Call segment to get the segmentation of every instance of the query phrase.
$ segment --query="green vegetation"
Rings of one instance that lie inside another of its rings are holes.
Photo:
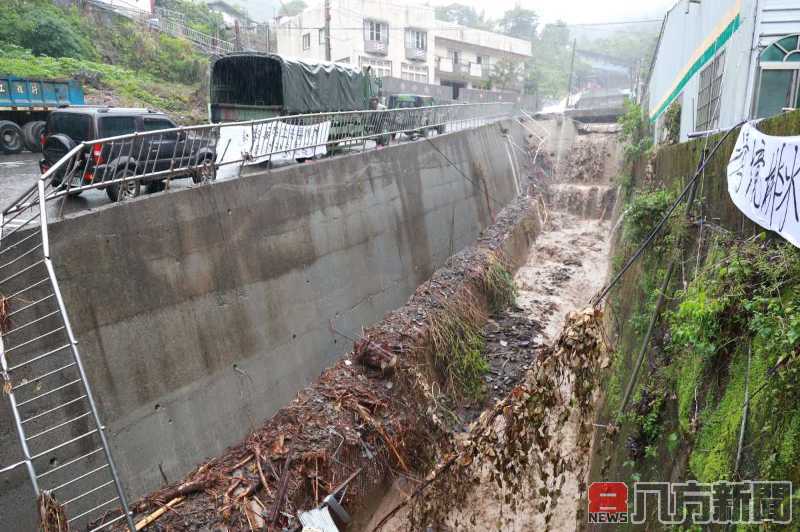
[[[624,148],[626,160],[630,163],[648,152],[653,146],[650,123],[644,110],[640,105],[626,100],[625,106],[626,112],[618,119],[621,126],[620,140],[624,143]]]
[[[679,101],[674,101],[668,108],[664,115],[664,127],[666,135],[665,136],[664,142],[668,144],[676,144],[679,142],[682,107]]]
[[[440,374],[444,376],[446,390],[451,397],[471,401],[478,401],[484,396],[485,390],[483,378],[489,368],[488,363],[482,354],[484,342],[477,319],[472,319],[474,313],[478,312],[473,302],[464,301],[449,306],[431,316],[430,334],[434,357],[434,362]]]
[[[48,0],[11,0],[0,12],[0,72],[16,76],[49,79],[73,78],[82,82],[89,102],[152,107],[171,113],[178,120],[185,123],[201,121],[205,115],[200,86],[207,67],[207,58],[194,50],[188,41],[156,32],[147,32],[128,19],[107,14],[96,15],[89,11],[80,12],[77,8],[61,9]],[[181,5],[195,3],[182,1]]]
[[[0,46],[17,45],[31,50],[34,55],[46,55],[62,57],[83,58],[96,61],[99,57],[88,35],[89,29],[85,21],[76,9],[60,9],[48,0],[7,0],[0,11]]]
[[[113,65],[71,58],[53,58],[45,56],[35,56],[28,50],[13,46],[0,47],[0,71],[22,77],[53,79],[75,78],[83,82],[91,100],[91,89],[112,90],[119,105],[141,105],[159,109],[172,113],[183,122],[202,120],[203,116],[196,109],[196,89],[191,86],[159,80],[144,73],[139,73]]]
[[[506,266],[499,260],[492,258],[484,275],[481,280],[483,291],[487,297],[490,312],[494,313],[502,311],[516,302],[517,290],[513,276]]]
[[[232,36],[227,34],[222,16],[208,8],[207,4],[201,1],[189,0],[156,0],[156,5],[182,14],[186,21],[188,27],[209,35],[219,35],[220,38],[229,40]],[[236,6],[230,5],[235,8]]]
[[[720,241],[707,266],[680,296],[681,303],[668,319],[671,341],[670,346],[678,376],[679,421],[682,431],[694,435],[695,441],[689,463],[692,473],[702,481],[733,478],[746,386],[749,379],[750,419],[745,436],[745,459],[742,464],[748,471],[746,477],[799,481],[800,471],[800,367],[797,363],[800,346],[800,251],[786,242],[766,239],[746,241]]]

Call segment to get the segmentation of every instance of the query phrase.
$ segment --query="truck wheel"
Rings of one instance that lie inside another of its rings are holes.
[[[16,154],[21,152],[24,147],[24,142],[21,128],[14,123],[9,121],[0,121],[0,149],[7,154]]]
[[[22,134],[24,145],[26,150],[33,152],[40,151],[41,147],[37,151],[38,140],[34,139],[33,132],[34,121],[25,123],[22,127]]]
[[[121,168],[113,174],[113,179],[119,179],[125,177],[131,178],[130,181],[115,183],[108,185],[105,192],[111,201],[116,202],[135,197],[139,195],[141,190],[141,184],[139,180],[134,178],[137,172],[132,168]]]
[[[46,126],[46,122],[42,121],[33,121],[23,125],[23,135],[26,142],[26,147],[32,152],[37,153],[42,151],[41,137],[45,130]]]

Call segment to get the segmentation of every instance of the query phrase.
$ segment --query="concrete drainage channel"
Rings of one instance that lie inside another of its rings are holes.
[[[298,525],[297,512],[320,507],[333,492],[352,516],[351,530],[371,529],[391,504],[393,490],[406,488],[396,478],[421,478],[440,457],[441,443],[457,439],[466,421],[517,383],[541,346],[551,340],[564,312],[577,305],[603,275],[606,223],[590,209],[574,215],[548,203],[557,193],[512,200],[518,190],[529,188],[519,171],[529,131],[509,121],[426,141],[272,172],[268,181],[258,174],[212,187],[173,192],[51,225],[58,246],[58,272],[128,495],[141,525],[178,529],[242,529]],[[31,520],[22,474],[4,478],[0,514],[22,524]],[[578,135],[571,124],[545,123],[552,134],[552,158],[568,160]],[[102,257],[105,269],[86,264],[85,256]],[[395,309],[376,325],[360,330],[390,309]],[[519,293],[513,302],[510,293],[515,282]]]

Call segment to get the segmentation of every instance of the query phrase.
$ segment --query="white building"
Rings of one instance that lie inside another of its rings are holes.
[[[371,68],[378,77],[388,76],[408,80],[470,88],[483,85],[489,78],[491,66],[502,58],[526,59],[530,54],[530,42],[490,32],[474,29],[436,20],[432,6],[408,2],[405,6],[397,0],[330,0],[330,60]],[[320,2],[296,16],[284,18],[276,28],[279,53],[288,56],[322,60],[326,60],[325,12],[324,3]]]
[[[671,105],[680,105],[680,140],[686,140],[691,133],[728,128],[743,120],[771,116],[785,109],[798,107],[800,103],[800,46],[797,35],[800,31],[800,0],[681,0],[667,13],[647,86],[646,103],[650,118],[656,125],[656,140],[664,138],[664,114]]]
[[[505,60],[515,63],[521,63],[531,56],[531,42],[496,33],[437,20],[435,34],[435,83],[460,88],[485,88],[494,67],[499,62]],[[513,88],[519,88],[518,83],[512,83]]]

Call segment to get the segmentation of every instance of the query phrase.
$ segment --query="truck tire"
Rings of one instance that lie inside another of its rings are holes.
[[[42,134],[46,126],[46,122],[40,121],[32,121],[26,123],[22,128],[23,138],[26,148],[33,153],[37,153],[42,151],[42,146],[40,140]]]
[[[34,123],[33,121],[25,123],[22,127],[22,135],[25,149],[31,152],[36,152],[36,143],[33,138],[32,130]]]
[[[21,128],[14,123],[9,121],[0,121],[0,150],[7,154],[18,154],[23,150],[24,146],[23,134]]]

